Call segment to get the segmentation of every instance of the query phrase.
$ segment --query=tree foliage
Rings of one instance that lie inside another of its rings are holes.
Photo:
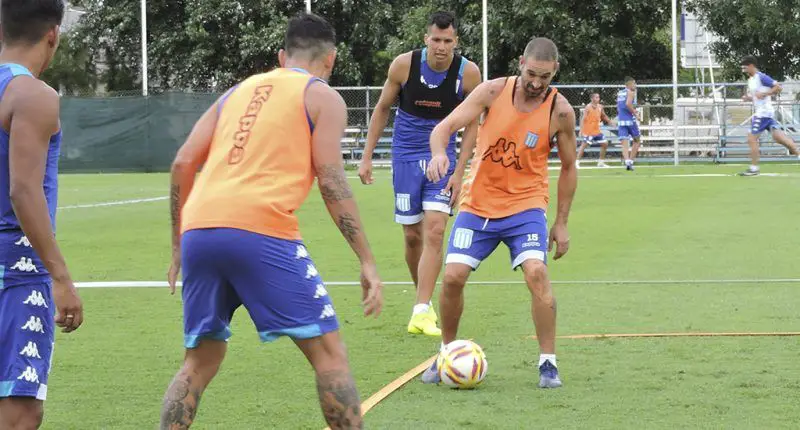
[[[800,3],[795,0],[688,0],[686,4],[687,9],[696,15],[705,28],[718,35],[722,40],[713,44],[712,49],[718,61],[725,66],[727,78],[742,78],[739,63],[744,55],[753,55],[758,58],[760,69],[778,79],[800,76]]]
[[[626,75],[635,76],[639,81],[670,79],[670,47],[657,34],[670,23],[668,5],[646,0],[492,0],[489,12],[489,77],[517,74],[517,60],[532,36],[545,36],[555,40],[561,52],[561,69],[556,79],[560,82],[618,82]],[[305,9],[303,1],[259,0],[148,0],[148,74],[151,87],[163,89],[223,90],[246,76],[277,66],[277,54],[283,43],[283,34],[288,18]],[[332,85],[382,85],[390,61],[398,54],[422,46],[428,15],[436,9],[453,10],[459,19],[460,52],[482,67],[482,27],[480,2],[463,0],[421,3],[411,0],[384,2],[369,0],[319,0],[313,2],[312,10],[330,20],[339,38],[337,66],[331,80]],[[87,74],[86,82],[103,84],[110,91],[137,89],[141,81],[140,1],[135,0],[81,0],[81,5],[87,12],[70,37],[72,48],[60,50],[56,59],[72,72],[59,74],[76,78],[78,72]],[[80,61],[65,61],[67,57],[75,57],[75,52],[81,52]],[[66,77],[59,77],[60,84],[70,86]]]

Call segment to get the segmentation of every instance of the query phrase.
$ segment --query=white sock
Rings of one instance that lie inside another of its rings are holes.
[[[418,304],[414,305],[413,311],[413,315],[415,315],[428,312],[430,308],[430,304],[426,304],[425,303],[421,304]]]
[[[633,161],[629,159],[627,159],[626,158],[625,163],[626,166],[634,164],[633,163]]]
[[[755,165],[751,165],[750,168],[750,170],[756,172],[754,171],[758,171],[760,170],[759,166]]]
[[[554,354],[540,354],[539,362],[539,366],[541,366],[546,361],[550,361],[553,366],[557,367],[556,360],[556,355]]]

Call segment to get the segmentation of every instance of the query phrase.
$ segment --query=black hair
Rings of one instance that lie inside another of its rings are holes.
[[[335,47],[336,41],[336,34],[334,29],[324,18],[312,13],[301,13],[289,21],[285,37],[285,43],[284,48],[289,56],[293,56],[305,52],[312,60],[326,54]]]
[[[750,55],[744,56],[741,62],[741,65],[745,66],[748,65],[752,65],[758,67],[757,60],[754,56]]]
[[[65,4],[63,0],[0,0],[0,25],[2,29],[3,44],[25,43],[33,45],[41,41],[48,31],[55,26],[61,25],[65,11]]]
[[[453,12],[445,11],[435,11],[429,18],[428,23],[428,27],[435,25],[438,29],[445,30],[452,26],[457,33],[457,26],[456,17]]]

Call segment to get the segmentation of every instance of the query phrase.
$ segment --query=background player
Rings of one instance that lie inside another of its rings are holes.
[[[496,79],[480,85],[457,109],[437,126],[431,136],[432,159],[427,172],[431,180],[438,180],[446,174],[450,163],[445,151],[448,135],[488,111],[480,127],[479,140],[471,171],[472,185],[467,189],[450,237],[440,301],[442,324],[442,347],[455,340],[464,302],[463,290],[470,274],[503,242],[509,248],[513,270],[522,267],[527,285],[532,295],[532,314],[541,351],[539,362],[540,387],[553,388],[561,386],[555,357],[556,303],[548,277],[546,263],[548,240],[546,213],[549,199],[548,160],[552,139],[556,138],[561,165],[561,171],[558,183],[558,203],[556,219],[549,236],[549,246],[557,244],[555,259],[559,259],[568,251],[569,239],[567,224],[570,208],[577,185],[575,121],[575,115],[569,101],[548,85],[558,70],[558,49],[550,39],[536,37],[528,44],[520,60],[521,76]],[[422,375],[423,382],[439,382],[435,364]]]
[[[779,124],[774,119],[774,108],[772,104],[772,96],[780,93],[782,89],[781,85],[769,76],[758,70],[756,57],[751,56],[745,56],[741,63],[743,73],[748,74],[748,92],[743,96],[743,100],[753,102],[755,112],[751,123],[751,127],[748,137],[748,143],[750,147],[752,165],[739,175],[744,176],[757,176],[760,172],[759,163],[760,159],[759,144],[759,135],[766,130],[770,131],[775,141],[787,148],[791,154],[796,155],[800,154],[796,145],[791,138],[782,131]]]
[[[183,297],[186,354],[184,364],[173,380],[163,401],[161,428],[188,428],[194,419],[201,394],[217,372],[225,354],[231,318],[238,306],[245,305],[263,341],[270,342],[283,335],[291,337],[315,369],[319,398],[326,421],[331,428],[361,428],[360,402],[338,331],[339,324],[328,293],[300,237],[296,212],[310,192],[316,171],[320,192],[333,219],[361,262],[365,315],[381,313],[382,287],[343,166],[340,144],[347,121],[346,106],[339,94],[322,81],[330,76],[336,56],[334,29],[317,15],[303,14],[289,21],[284,46],[279,55],[281,68],[246,79],[223,96],[200,119],[174,160],[172,175],[173,262],[168,275],[173,292],[178,272],[183,262]],[[195,173],[202,164],[203,168],[194,184]],[[261,376],[265,373],[260,365],[255,366]]]
[[[617,119],[618,135],[620,139],[626,170],[634,171],[634,163],[640,147],[640,132],[638,124],[641,122],[641,117],[636,109],[637,99],[637,89],[635,80],[631,77],[625,77],[625,87],[618,92],[617,97],[617,103],[618,115]],[[633,138],[633,146],[629,150],[629,140]]]
[[[38,78],[51,62],[59,43],[59,31],[66,6],[61,0],[2,0],[0,8],[0,25],[2,29],[2,50],[0,54],[0,193],[0,429],[32,429],[41,426],[53,351],[55,323],[67,333],[76,330],[83,322],[82,304],[54,235],[58,188],[58,163],[61,141],[58,94]]]
[[[608,145],[608,141],[604,134],[600,130],[600,121],[609,126],[612,122],[604,112],[604,107],[600,102],[600,97],[599,93],[592,93],[590,103],[586,105],[583,111],[580,128],[580,132],[582,139],[582,143],[578,151],[576,163],[576,167],[580,167],[580,161],[587,146],[595,143],[601,145],[601,148],[598,161],[598,167],[610,167],[605,162],[605,157]]]
[[[464,171],[475,146],[477,122],[469,123],[462,137],[462,149],[457,166],[436,182],[427,181],[425,173],[426,165],[430,158],[429,136],[434,127],[460,103],[481,82],[480,71],[475,64],[454,53],[458,41],[455,17],[452,13],[439,11],[431,15],[425,37],[426,48],[402,54],[392,62],[379,100],[371,118],[359,175],[364,184],[372,184],[372,154],[387,123],[392,105],[399,96],[399,106],[394,123],[392,159],[396,222],[403,225],[405,241],[405,257],[413,281],[417,288],[416,303],[407,329],[409,333],[438,336],[442,333],[436,326],[437,317],[430,303],[441,268],[443,238],[449,216],[460,193]],[[456,160],[455,132],[449,137],[447,153],[451,160]]]

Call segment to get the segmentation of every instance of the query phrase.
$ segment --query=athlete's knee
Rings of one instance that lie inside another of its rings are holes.
[[[344,370],[349,371],[349,366],[347,356],[346,347],[340,337],[338,331],[334,331],[315,338],[294,341],[304,353],[314,369],[318,374],[336,370]]]
[[[39,428],[42,424],[44,415],[43,402],[32,398],[9,398],[0,404],[0,429],[23,430],[34,430]]]
[[[404,234],[405,244],[407,248],[411,249],[415,249],[421,247],[422,243],[422,236],[420,223],[415,225],[408,225],[404,226]]]
[[[550,301],[552,298],[552,294],[546,265],[542,261],[536,260],[527,260],[523,265],[526,283],[532,295],[536,298]]]
[[[222,362],[225,356],[227,345],[224,341],[210,340],[202,340],[196,348],[187,349],[182,370],[180,372],[193,375],[202,381],[202,385],[206,385],[217,373]]]
[[[424,237],[425,235],[425,244],[429,246],[440,247],[442,246],[443,241],[446,228],[446,218],[435,216],[431,216],[426,219]]]
[[[445,269],[443,280],[443,294],[460,294],[465,286],[471,268],[462,264],[448,264]]]

